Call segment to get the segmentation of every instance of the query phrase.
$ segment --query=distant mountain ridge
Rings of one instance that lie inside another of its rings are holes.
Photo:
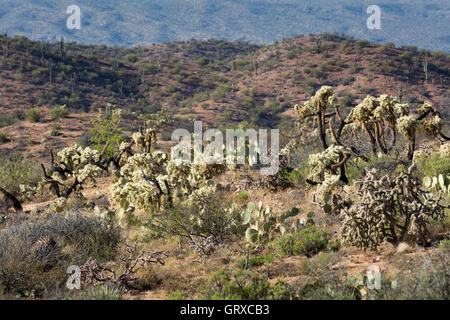
[[[450,37],[448,25],[450,18],[450,0],[380,0],[376,1],[332,0],[186,0],[98,0],[94,1],[80,0],[0,0],[0,32],[12,35],[23,35],[35,40],[55,41],[62,36],[68,41],[75,41],[80,43],[131,46],[195,39],[208,39],[213,38],[231,41],[241,40],[259,44],[268,43],[301,34],[328,32],[337,32],[378,43],[393,42],[398,45],[413,45],[423,48],[450,52]],[[66,9],[71,5],[78,5],[81,10],[81,30],[70,30],[66,28]],[[377,4],[381,9],[381,30],[369,30],[366,25],[368,6]]]

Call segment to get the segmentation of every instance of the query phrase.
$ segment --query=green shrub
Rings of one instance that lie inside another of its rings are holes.
[[[446,250],[450,249],[450,239],[443,239],[445,240],[441,240],[439,245],[440,247],[440,248],[444,249],[448,249]]]
[[[408,168],[408,161],[405,159],[398,159],[394,156],[390,155],[383,155],[376,157],[377,156],[372,156],[366,161],[359,159],[357,161],[349,163],[346,168],[346,173],[350,183],[361,179],[365,173],[365,168],[369,169],[373,168],[377,169],[377,177],[380,178],[385,175],[389,175],[398,174],[404,171]]]
[[[248,261],[248,266],[246,267],[255,267],[260,266],[266,263],[272,263],[273,261],[273,254],[271,253],[268,254],[259,256],[251,258]],[[246,265],[246,260],[244,259],[238,263],[238,267],[242,269],[244,269]]]
[[[441,174],[444,176],[450,176],[450,158],[441,157],[440,153],[433,153],[430,155],[421,155],[417,157],[418,167],[421,172],[424,176],[429,176],[433,177]]]
[[[57,289],[63,285],[67,277],[66,270],[69,265],[82,265],[90,257],[101,261],[115,259],[116,249],[120,240],[119,230],[97,218],[86,217],[79,213],[75,212],[64,215],[52,215],[46,220],[42,220],[32,223],[24,222],[9,226],[0,231],[0,285],[6,292],[24,295],[28,292],[33,292],[38,296],[42,295],[47,291]]]
[[[133,63],[137,62],[138,59],[136,54],[130,54],[126,55],[125,59],[129,62]]]
[[[283,281],[278,281],[275,285],[271,285],[268,281],[266,276],[260,273],[240,270],[233,272],[224,270],[220,270],[211,275],[208,284],[199,288],[199,294],[203,299],[226,300],[267,300],[271,299],[284,300],[295,299],[295,292],[294,288]]]
[[[64,106],[56,106],[51,109],[50,114],[53,120],[58,120],[65,117],[69,114],[69,110],[68,112],[66,105],[62,105]]]
[[[5,143],[10,141],[9,137],[8,135],[4,133],[0,133],[0,143]]]
[[[200,58],[195,62],[200,66],[204,66],[208,65],[210,61],[208,61],[210,60],[204,57],[202,57]]]
[[[106,148],[104,155],[106,159],[114,155],[117,147],[120,143],[124,141],[124,138],[122,134],[123,129],[120,124],[122,118],[121,109],[116,108],[110,104],[107,104],[104,112],[102,113],[94,120],[92,122],[94,128],[89,131],[90,137],[90,144],[98,151],[102,152],[105,147],[105,145],[109,143],[107,150]]]
[[[41,118],[42,110],[41,108],[35,107],[37,108],[33,108],[26,110],[25,115],[25,119],[29,121],[35,122],[39,122]]]
[[[247,200],[249,196],[247,192],[242,191],[240,192],[239,193],[237,197],[239,200],[243,201]]]
[[[0,128],[15,124],[18,120],[17,117],[12,116],[8,114],[4,114],[0,116]]]
[[[424,256],[414,257],[410,257],[400,256],[396,264],[400,271],[396,276],[390,279],[383,277],[381,289],[376,296],[377,299],[388,300],[450,300],[449,282],[450,270],[450,257],[448,249],[440,249],[438,252]]]
[[[41,176],[41,170],[38,166],[34,161],[24,159],[21,155],[15,154],[11,155],[6,155],[0,156],[0,186],[4,188],[9,192],[16,196],[18,196],[20,189],[20,184],[33,186],[37,186]]]
[[[331,268],[340,260],[340,254],[332,252],[330,253],[321,252],[321,253],[304,262],[304,267],[307,277],[301,284],[297,292],[297,294],[301,300],[353,300],[361,298],[359,290],[350,284],[347,280],[347,275],[344,269],[335,269]]]
[[[107,283],[107,284],[91,287],[80,292],[76,298],[78,300],[123,300],[123,294],[125,293],[124,289],[119,286],[113,284]]]
[[[153,214],[149,227],[154,237],[175,236],[189,240],[196,237],[205,238],[213,236],[216,241],[220,242],[233,235],[243,232],[243,228],[240,223],[241,219],[239,213],[230,211],[231,204],[224,200],[224,195],[221,191],[215,194],[206,196],[197,202],[190,205],[175,205],[174,208]]]
[[[284,235],[275,241],[275,246],[277,250],[281,256],[291,256],[302,255],[311,256],[318,253],[318,252],[326,249],[327,247],[329,236],[328,232],[324,231],[316,231],[315,225],[305,229],[299,232]]]
[[[303,185],[307,176],[309,172],[309,168],[307,164],[304,166],[294,170],[286,170],[286,177],[285,177],[288,182],[293,185]]]
[[[175,291],[168,294],[167,300],[185,300],[186,298],[186,294],[180,291]]]

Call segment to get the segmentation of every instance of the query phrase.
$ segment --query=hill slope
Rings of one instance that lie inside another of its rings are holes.
[[[20,37],[10,38],[0,37],[3,44],[3,57],[0,67],[1,83],[0,112],[2,116],[2,132],[15,135],[3,148],[17,149],[17,142],[23,144],[23,116],[24,110],[37,106],[43,109],[43,119],[47,119],[47,129],[39,127],[44,123],[26,124],[40,129],[28,133],[35,141],[51,133],[49,111],[53,107],[65,104],[72,113],[95,112],[108,102],[117,105],[126,111],[126,117],[131,125],[164,107],[172,111],[180,121],[191,122],[192,118],[202,119],[211,125],[235,124],[244,120],[255,126],[278,127],[285,122],[293,123],[293,105],[306,100],[322,85],[333,85],[345,106],[354,106],[368,95],[391,94],[416,106],[429,99],[442,111],[448,114],[450,62],[448,55],[438,52],[430,52],[413,47],[397,48],[391,45],[379,45],[334,35],[323,35],[293,38],[270,46],[258,46],[240,42],[227,42],[218,40],[179,42],[130,49],[83,45],[54,43],[45,45]],[[75,138],[73,131],[76,127],[79,135],[85,132],[89,121],[89,114],[79,114],[81,123],[72,123],[70,137]],[[429,64],[425,75],[424,62]],[[51,139],[58,141],[62,138],[57,136]]]

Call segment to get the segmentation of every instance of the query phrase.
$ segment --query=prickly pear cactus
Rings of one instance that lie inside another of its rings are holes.
[[[432,177],[428,176],[424,177],[423,182],[423,184],[427,190],[429,190],[433,192],[445,194],[450,194],[450,176],[445,177],[444,175],[440,174],[437,176]]]
[[[283,217],[276,217],[273,213],[269,207],[264,208],[261,200],[257,205],[253,202],[248,202],[246,210],[241,212],[242,224],[248,228],[245,233],[245,237],[247,241],[254,244],[259,243],[270,238],[274,232],[278,232],[284,235],[286,229],[283,223],[282,224]]]
[[[442,158],[450,158],[450,144],[448,143],[446,144],[441,145],[440,150],[440,154]]]

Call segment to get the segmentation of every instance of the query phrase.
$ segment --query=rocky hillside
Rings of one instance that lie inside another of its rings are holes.
[[[172,111],[177,119],[186,122],[196,118],[215,126],[230,125],[245,121],[255,126],[276,127],[292,121],[294,104],[304,102],[322,85],[333,86],[344,104],[351,108],[368,95],[391,94],[415,106],[429,100],[444,113],[448,113],[450,61],[449,55],[410,47],[397,48],[391,43],[380,45],[330,34],[316,36],[298,37],[268,46],[258,46],[243,42],[227,42],[218,40],[177,42],[147,47],[126,48],[78,45],[74,43],[57,42],[52,44],[31,41],[23,37],[0,37],[3,49],[0,67],[0,101],[2,149],[30,150],[46,135],[57,145],[65,145],[81,137],[89,125],[90,117],[108,102],[123,108],[129,129],[135,128],[140,118],[145,118],[164,108]],[[62,126],[52,116],[52,109],[65,104],[72,116],[61,121],[72,122]],[[25,122],[26,111],[38,107],[39,119]],[[51,136],[53,130],[62,134]]]

